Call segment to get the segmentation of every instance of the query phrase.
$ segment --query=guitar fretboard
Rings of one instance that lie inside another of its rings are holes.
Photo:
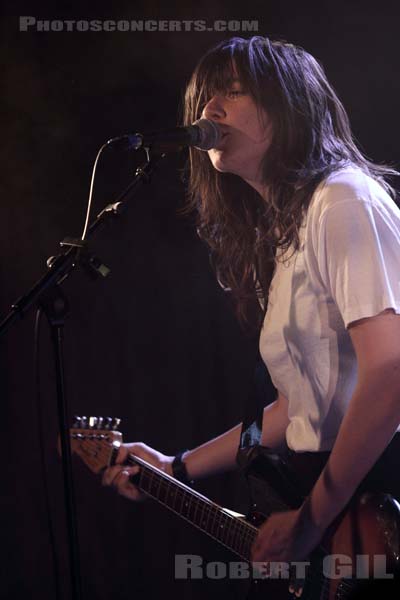
[[[129,455],[129,464],[136,464],[141,466],[138,485],[141,490],[219,542],[244,559],[250,562],[250,550],[258,531],[255,527],[243,520],[230,514],[222,507],[212,502],[205,497],[134,455]]]

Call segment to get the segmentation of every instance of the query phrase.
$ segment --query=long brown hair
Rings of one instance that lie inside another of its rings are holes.
[[[263,181],[268,186],[269,196],[268,203],[252,188],[236,175],[218,172],[212,165],[207,154],[191,147],[189,157],[189,198],[188,210],[197,210],[199,235],[208,243],[219,282],[232,292],[238,317],[242,324],[260,326],[262,312],[257,310],[261,297],[265,307],[275,261],[276,250],[298,249],[300,228],[305,211],[318,184],[330,173],[348,163],[357,165],[380,183],[392,197],[395,193],[384,177],[398,174],[393,168],[374,164],[365,157],[357,147],[352,135],[346,112],[317,60],[303,49],[281,41],[272,41],[259,35],[248,39],[234,37],[219,44],[207,52],[198,64],[186,89],[184,113],[184,124],[188,125],[200,117],[203,108],[214,94],[227,92],[236,72],[243,87],[253,98],[257,106],[266,110],[273,123],[273,141],[262,162]]]

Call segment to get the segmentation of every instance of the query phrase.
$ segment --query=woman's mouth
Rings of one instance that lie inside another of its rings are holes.
[[[221,130],[218,143],[216,145],[214,149],[214,150],[218,150],[222,149],[225,145],[225,144],[224,140],[228,137],[229,133],[230,132],[223,131]]]

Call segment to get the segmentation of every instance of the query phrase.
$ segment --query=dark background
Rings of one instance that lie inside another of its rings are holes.
[[[112,136],[131,131],[160,129],[175,126],[185,84],[201,53],[230,34],[201,32],[89,33],[18,31],[19,14],[51,19],[257,19],[260,33],[302,45],[320,60],[349,112],[355,135],[365,152],[375,160],[400,166],[398,150],[400,85],[398,75],[398,9],[384,2],[367,9],[365,2],[328,3],[224,2],[216,0],[207,4],[175,2],[102,2],[71,5],[47,2],[9,7],[3,13],[0,54],[3,68],[1,169],[0,316],[6,315],[13,300],[27,290],[44,271],[47,257],[58,252],[58,243],[65,235],[80,236],[83,226],[92,165],[99,146]],[[243,334],[234,319],[229,301],[216,282],[209,264],[207,250],[196,237],[193,219],[178,216],[177,211],[184,203],[184,189],[179,175],[185,156],[167,158],[150,186],[143,188],[122,220],[102,232],[90,246],[112,270],[108,279],[94,282],[78,271],[63,286],[72,306],[65,333],[65,365],[70,414],[120,415],[125,439],[143,441],[169,454],[204,442],[239,422],[252,381],[256,348],[255,340]],[[58,568],[62,589],[60,599],[69,598],[68,573],[61,468],[56,450],[57,420],[53,365],[46,322],[41,330],[41,408],[38,414],[33,363],[33,317],[33,313],[17,324],[1,339],[2,461],[2,550],[0,598],[56,599],[55,573]],[[235,559],[207,538],[151,502],[134,506],[105,487],[79,462],[74,464],[84,599],[155,598],[172,594],[177,598],[240,598],[241,588],[225,581],[174,582],[174,554],[200,554],[206,561]],[[130,181],[141,156],[107,152],[99,165],[94,196],[93,216]],[[244,511],[247,497],[239,475],[232,474],[199,483],[196,488],[225,506]],[[40,439],[44,446],[45,465],[40,461]],[[52,547],[49,520],[55,535]]]

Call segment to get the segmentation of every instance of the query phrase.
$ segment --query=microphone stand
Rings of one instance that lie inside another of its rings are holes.
[[[49,271],[37,281],[31,289],[12,304],[12,309],[0,324],[0,336],[20,318],[23,318],[34,305],[38,305],[46,315],[51,329],[51,337],[55,360],[58,420],[62,455],[62,463],[70,564],[71,590],[73,600],[82,599],[76,509],[74,499],[68,417],[64,380],[63,349],[63,335],[65,320],[69,312],[68,300],[59,286],[79,264],[91,275],[107,277],[109,269],[95,256],[89,250],[86,240],[66,238],[59,244],[66,248],[65,252],[47,260]],[[102,210],[88,229],[87,237],[93,236],[105,222],[121,214],[126,210],[129,197],[134,195],[142,183],[149,183],[155,168],[165,154],[154,154],[150,156],[149,148],[146,148],[147,161],[136,170],[134,178],[113,203],[109,204]]]

